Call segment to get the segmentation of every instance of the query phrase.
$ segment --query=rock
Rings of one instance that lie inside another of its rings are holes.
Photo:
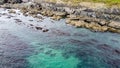
[[[118,29],[120,29],[120,22],[112,21],[108,24],[108,26]]]
[[[69,19],[66,19],[66,22],[65,20],[66,24],[67,24],[71,23],[71,19],[67,18]]]
[[[118,8],[113,8],[112,13],[118,15],[120,15],[120,9]]]
[[[7,0],[7,3],[11,3],[12,4],[17,3],[21,3],[23,1],[21,0]]]
[[[5,0],[0,0],[0,4],[4,4],[5,2]]]
[[[103,21],[99,21],[98,24],[102,25],[100,26],[105,26],[109,24],[109,21],[101,20]]]
[[[90,12],[94,12],[94,10],[92,9],[87,8],[82,11]]]
[[[15,15],[16,11],[14,10],[10,10],[7,12],[12,13],[14,13]]]
[[[32,21],[34,20],[30,20],[28,21]]]
[[[120,30],[110,27],[109,26],[108,31],[115,33],[120,33]]]
[[[24,8],[21,8],[21,12],[24,14],[26,14],[28,11],[26,7],[22,7]]]
[[[18,19],[13,19],[17,21],[15,22],[22,22],[22,20]]]
[[[50,30],[48,29],[44,29],[43,32],[48,32]]]
[[[55,14],[50,18],[54,20],[59,20],[66,17],[66,13],[64,12],[52,12]],[[50,16],[50,15],[49,14],[49,16]]]
[[[59,20],[63,18],[60,16],[53,15],[55,16],[51,17],[51,19],[55,20]]]
[[[36,27],[38,26],[34,27],[38,30],[42,30],[44,28],[40,27]]]
[[[66,16],[66,12],[55,12],[54,14],[58,16]]]
[[[108,31],[108,27],[106,26],[102,26],[101,28],[101,32],[105,32]]]
[[[32,24],[30,24],[30,26],[35,26]]]
[[[28,14],[26,13],[22,14],[25,16],[28,16]]]
[[[21,1],[25,3],[31,1],[29,0],[23,0]]]
[[[11,5],[9,4],[5,4],[1,5],[2,8],[11,9]]]
[[[75,26],[76,27],[84,27],[85,26],[85,22],[83,21],[73,21],[73,19],[70,23],[70,24]]]

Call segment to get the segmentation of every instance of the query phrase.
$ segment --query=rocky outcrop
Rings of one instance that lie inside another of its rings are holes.
[[[22,3],[22,0],[0,0],[0,4],[9,3],[13,3],[11,4],[18,3]]]
[[[91,29],[93,31],[99,31],[104,32],[108,31],[113,32],[120,33],[120,9],[118,8],[101,8],[99,9],[89,8],[82,6],[69,6],[62,4],[48,3],[44,2],[40,3],[33,3],[29,2],[31,3],[16,4],[12,5],[11,4],[12,8],[20,8],[22,13],[26,16],[30,15],[36,18],[42,19],[41,18],[38,14],[43,14],[41,15],[52,17],[50,18],[56,20],[60,20],[60,19],[64,18],[66,19],[66,23],[69,24],[70,24],[77,27],[78,28],[84,28]]]
[[[54,16],[51,18],[58,20],[62,18],[66,18],[66,23],[81,28],[87,28],[92,30],[93,31],[98,31],[105,32],[107,31],[120,33],[120,15],[119,17],[120,13],[119,15],[120,11],[119,8],[109,8],[95,9],[91,9],[81,6],[79,6],[75,7],[62,5],[62,6],[57,4],[51,3],[43,3],[40,5],[44,7],[42,8],[45,9],[52,10],[52,12],[54,11],[51,16]],[[55,13],[56,11],[57,13],[57,14]],[[63,14],[63,16],[60,15]]]

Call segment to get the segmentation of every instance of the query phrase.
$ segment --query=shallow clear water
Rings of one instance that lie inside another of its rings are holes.
[[[1,16],[0,19],[0,68],[120,68],[120,34],[105,32],[107,33],[93,32],[92,32],[87,29],[80,28],[76,28],[72,26],[68,25],[65,24],[65,20],[55,21],[54,21],[49,18],[45,17],[41,22],[37,22],[38,20],[31,17],[25,17],[21,14],[22,15],[14,14],[8,14],[7,12],[8,11],[2,9],[0,10],[1,12],[0,13],[7,13],[6,15],[0,15]],[[34,24],[35,26],[39,26],[44,28],[45,29],[49,29],[49,31],[47,32],[43,32],[40,30],[36,30],[33,28],[29,27],[29,24]],[[22,21],[23,22],[17,23],[16,24],[14,19],[21,19]],[[9,19],[8,16],[10,16],[10,15],[14,16]],[[21,13],[19,11],[19,9],[17,13]],[[33,20],[34,21],[29,21],[29,20]],[[7,11],[5,12],[2,11]]]

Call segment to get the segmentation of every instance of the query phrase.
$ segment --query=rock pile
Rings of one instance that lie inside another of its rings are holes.
[[[29,15],[39,19],[42,19],[42,17],[37,14],[42,14],[42,15],[51,17],[51,19],[58,20],[62,19],[63,18],[67,19],[66,20],[66,23],[69,24],[70,24],[76,27],[80,28],[84,28],[91,29],[93,31],[99,31],[104,32],[108,31],[118,33],[120,33],[120,8],[103,8],[93,9],[82,6],[78,6],[76,7],[59,4],[51,3],[41,2],[43,3],[25,3],[18,6],[19,5],[15,5],[13,6],[12,4],[12,7],[20,8],[22,13],[26,16],[28,16]],[[16,7],[17,6],[19,7]]]

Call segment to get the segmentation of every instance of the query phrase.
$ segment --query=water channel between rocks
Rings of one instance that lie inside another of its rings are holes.
[[[56,21],[52,20],[48,17],[44,17],[43,20],[39,21],[39,20],[29,16],[26,17],[22,15],[23,14],[18,11],[20,10],[15,10],[18,12],[15,14],[10,14],[4,9],[0,9],[0,68],[120,68],[120,34],[114,33],[104,32],[106,33],[97,32],[93,32],[87,29],[81,28],[76,28],[72,26],[65,24],[65,20],[63,19],[59,21]],[[29,26],[30,24],[41,27],[44,29],[49,29],[49,31],[48,32],[44,32],[41,30],[37,30],[34,28]],[[21,20],[21,22],[16,22],[17,19]]]

